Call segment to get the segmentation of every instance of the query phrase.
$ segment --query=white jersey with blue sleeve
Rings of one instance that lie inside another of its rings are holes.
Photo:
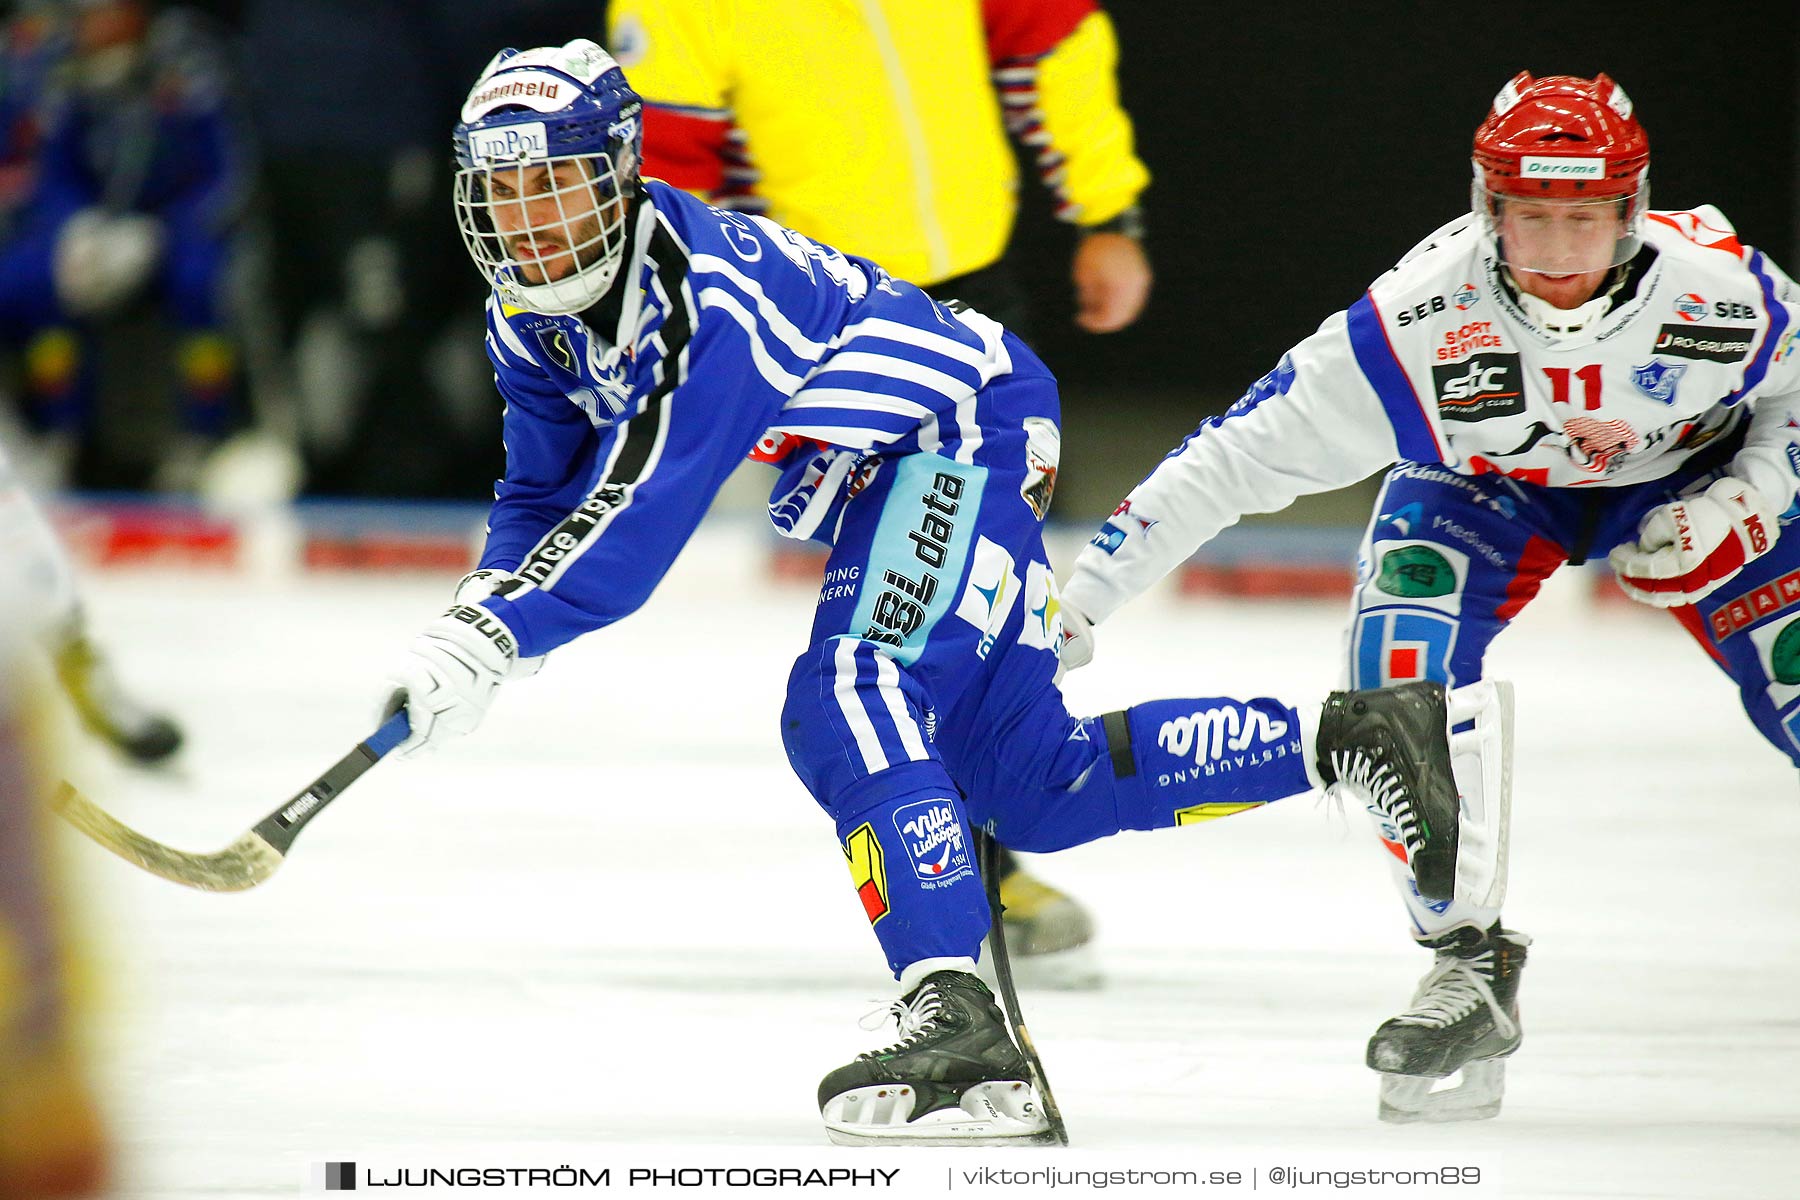
[[[1665,478],[1709,444],[1748,428],[1730,468],[1783,509],[1793,502],[1800,479],[1800,304],[1794,284],[1760,252],[1742,244],[1716,209],[1649,214],[1644,249],[1617,277],[1611,308],[1574,335],[1552,337],[1532,322],[1468,215],[1441,228],[1288,354],[1224,414],[1206,421],[1131,492],[1081,556],[1062,600],[1095,622],[1103,619],[1245,514],[1277,511],[1303,495],[1348,485],[1398,460],[1441,464],[1464,475],[1494,474],[1545,487],[1621,487]]]
[[[785,534],[829,537],[823,518],[858,465],[870,457],[927,451],[968,462],[983,438],[982,388],[1013,368],[1000,325],[977,313],[950,309],[863,259],[846,256],[762,218],[724,212],[656,181],[647,181],[636,211],[620,282],[593,309],[573,316],[540,315],[489,298],[487,348],[505,405],[506,475],[497,485],[481,567],[511,571],[518,577],[484,602],[512,628],[525,657],[538,654],[635,611],[659,582],[736,465],[750,454],[783,470],[770,511]]]

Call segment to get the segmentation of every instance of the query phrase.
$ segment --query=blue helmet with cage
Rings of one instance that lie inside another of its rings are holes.
[[[643,106],[614,60],[596,44],[583,38],[559,47],[502,51],[486,66],[465,101],[454,137],[458,166],[455,194],[459,227],[472,258],[504,301],[538,313],[577,313],[597,302],[615,280],[625,248],[627,209],[638,191]]]

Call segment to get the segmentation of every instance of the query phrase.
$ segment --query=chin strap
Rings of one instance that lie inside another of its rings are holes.
[[[1533,325],[1551,337],[1564,338],[1580,333],[1592,322],[1604,316],[1611,306],[1611,295],[1602,295],[1573,309],[1560,309],[1529,293],[1521,292],[1518,297],[1520,307]]]
[[[1502,278],[1528,320],[1541,331],[1552,338],[1566,338],[1578,334],[1605,315],[1613,306],[1615,297],[1625,283],[1628,273],[1624,266],[1612,269],[1609,284],[1592,299],[1572,309],[1559,308],[1519,287],[1509,268],[1502,266]]]

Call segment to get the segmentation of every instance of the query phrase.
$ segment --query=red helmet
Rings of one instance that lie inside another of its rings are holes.
[[[1616,267],[1631,260],[1642,247],[1648,201],[1648,140],[1624,91],[1603,73],[1592,80],[1558,75],[1539,80],[1522,71],[1502,87],[1474,138],[1471,200],[1482,238],[1496,259],[1512,270],[1563,276]]]
[[[1525,197],[1570,198],[1628,197],[1639,191],[1649,163],[1649,142],[1625,92],[1604,73],[1591,80],[1570,76],[1551,76],[1538,81],[1523,70],[1496,94],[1490,114],[1474,134],[1473,159],[1478,177],[1490,193]]]

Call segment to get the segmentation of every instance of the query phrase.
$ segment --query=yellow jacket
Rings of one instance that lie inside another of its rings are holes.
[[[1134,154],[1131,122],[1119,105],[1114,72],[1118,50],[1109,18],[1089,0],[616,0],[611,6],[611,47],[646,104],[645,172],[731,207],[752,209],[839,249],[873,259],[897,276],[928,285],[987,266],[1005,250],[1017,209],[1017,174],[1006,129],[1032,149],[1062,218],[1084,226],[1106,222],[1134,204],[1150,176]]]

